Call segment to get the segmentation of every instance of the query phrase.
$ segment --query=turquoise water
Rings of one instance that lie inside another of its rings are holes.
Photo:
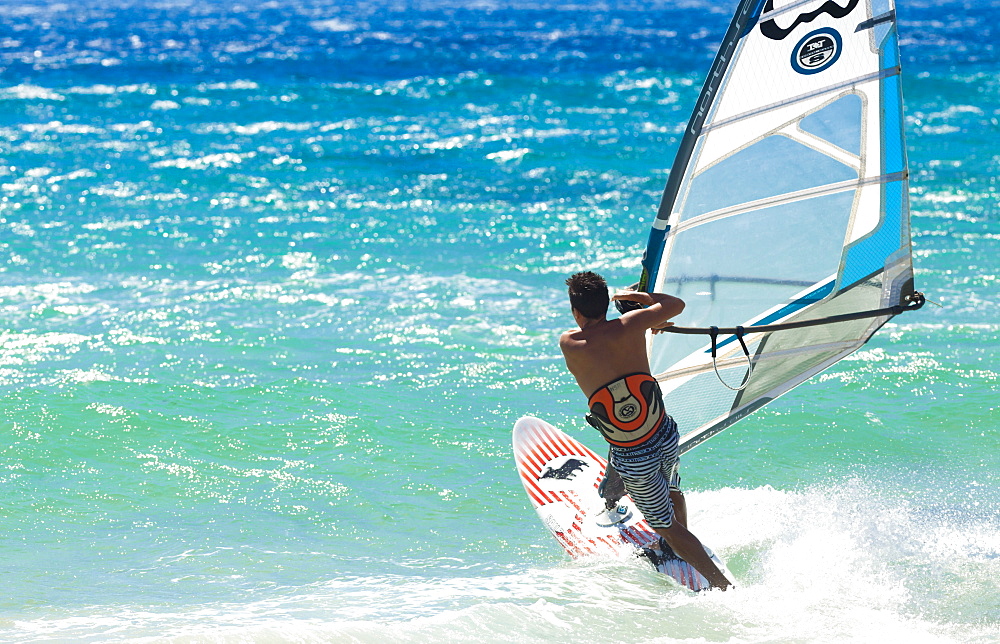
[[[618,285],[631,284],[678,140],[735,2],[692,1],[606,6],[315,1],[306,3],[3,3],[0,7],[0,387],[0,572],[0,641],[446,641],[941,642],[1000,641],[998,426],[1000,224],[997,2],[899,2],[917,286],[938,304],[894,319],[863,350],[684,457],[692,529],[730,564],[740,591],[691,596],[637,562],[569,561],[535,516],[514,471],[509,434],[519,415],[539,415],[599,450],[601,441],[582,422],[583,399],[561,363],[556,336],[572,324],[561,283],[567,273],[593,267]]]

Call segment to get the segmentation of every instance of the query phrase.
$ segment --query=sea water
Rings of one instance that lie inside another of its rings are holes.
[[[518,416],[536,414],[599,450],[602,441],[582,422],[584,400],[561,362],[557,334],[572,325],[562,280],[574,270],[598,269],[616,286],[631,284],[685,122],[735,6],[734,0],[587,3],[342,0],[48,2],[10,0],[0,4],[0,635],[2,641],[282,642],[967,642],[1000,641],[1000,489],[998,449],[1000,332],[1000,90],[997,1],[898,1],[917,287],[938,304],[895,318],[861,350],[682,459],[692,530],[728,562],[739,590],[692,595],[637,561],[570,561],[533,513],[513,467],[509,433]]]

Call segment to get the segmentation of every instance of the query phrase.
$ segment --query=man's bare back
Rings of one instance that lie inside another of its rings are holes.
[[[613,296],[612,300],[627,300],[637,302],[648,307],[624,313],[619,319],[587,318],[574,309],[573,314],[580,328],[563,333],[560,338],[560,346],[568,367],[586,396],[590,397],[597,389],[618,378],[633,373],[650,373],[646,342],[646,330],[665,327],[669,319],[679,314],[684,309],[684,302],[678,298],[665,294],[622,291]]]

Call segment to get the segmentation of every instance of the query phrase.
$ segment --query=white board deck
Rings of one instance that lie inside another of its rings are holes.
[[[514,455],[521,481],[542,522],[572,558],[596,556],[630,557],[641,556],[644,548],[653,549],[656,561],[649,559],[657,569],[688,589],[698,591],[709,588],[709,582],[689,564],[671,553],[664,555],[657,547],[658,538],[628,496],[621,499],[617,508],[607,511],[598,489],[607,465],[605,460],[581,443],[544,421],[531,417],[522,417],[515,425],[513,433]],[[721,561],[706,547],[708,553],[728,578],[733,578]]]

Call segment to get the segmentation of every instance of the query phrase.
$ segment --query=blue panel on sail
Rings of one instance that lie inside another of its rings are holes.
[[[740,151],[708,169],[693,180],[684,207],[682,217],[684,219],[720,209],[780,194],[790,193],[837,182],[858,179],[857,171],[815,150],[781,135],[773,135]]]
[[[664,289],[681,297],[687,306],[675,322],[682,326],[726,326],[745,325],[773,307],[784,307],[799,299],[803,290],[824,283],[839,270],[843,250],[843,242],[851,216],[854,193],[849,191],[757,210],[739,217],[725,218],[691,228],[676,236],[663,283]],[[654,370],[663,370],[692,352],[702,350],[706,339],[699,336],[678,336],[661,343],[651,357]],[[814,231],[806,244],[801,237],[788,234],[789,229]]]
[[[805,117],[800,121],[799,126],[802,130],[825,140],[853,154],[860,156],[861,152],[861,118],[862,102],[860,97],[854,94],[850,94],[839,99],[824,108]]]
[[[882,173],[887,174],[905,171],[906,166],[905,151],[903,139],[902,114],[902,99],[900,85],[900,80],[898,76],[892,76],[882,79],[880,86],[882,101]],[[895,32],[894,31],[889,44],[883,52],[884,64],[891,64],[897,53]]]
[[[854,191],[844,192],[763,208],[735,217],[722,218],[691,228],[676,236],[665,279],[689,282],[709,274],[744,278],[747,284],[741,287],[742,295],[752,300],[766,287],[769,299],[778,296],[776,283],[789,282],[779,299],[786,301],[807,286],[819,283],[837,272],[852,210]],[[788,233],[791,228],[813,231],[806,238]],[[748,319],[763,311],[754,311],[738,322]]]
[[[886,259],[901,247],[901,221],[903,205],[903,190],[906,184],[901,181],[886,184],[883,188],[884,210],[883,219],[874,233],[856,243],[847,249],[839,289],[843,290],[874,273],[884,268]]]
[[[840,289],[845,289],[883,268],[887,258],[898,250],[903,242],[902,234],[906,182],[896,181],[884,185],[882,191],[882,217],[878,227],[874,232],[848,248],[845,253],[844,268],[841,277]],[[902,108],[899,76],[890,76],[879,81],[882,105],[881,116],[882,175],[905,172],[906,162],[901,116]],[[893,30],[882,53],[883,65],[891,65],[897,62],[896,34]]]
[[[881,64],[883,68],[890,68],[899,65],[898,35],[894,27],[894,22],[887,22],[882,24],[886,30],[883,36],[884,40],[881,44],[881,53],[882,59]],[[890,36],[885,39],[885,35]]]

